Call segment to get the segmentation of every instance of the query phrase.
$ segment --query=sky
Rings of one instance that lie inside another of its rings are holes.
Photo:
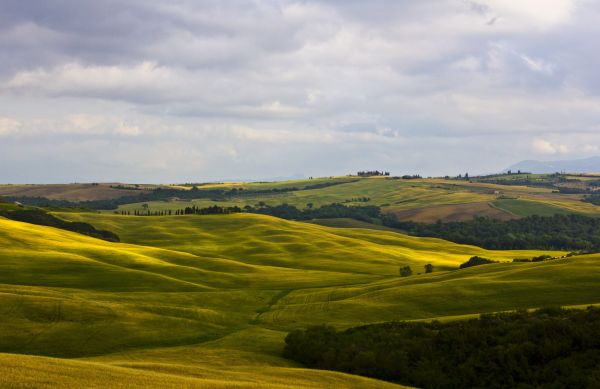
[[[551,160],[581,158],[600,154],[600,2],[591,0],[406,0],[238,1],[216,0],[47,0],[43,1],[1,0],[0,5],[0,183],[129,182],[162,183],[269,179],[277,177],[343,175],[360,170],[383,169],[393,174],[449,175],[497,172],[522,159]]]

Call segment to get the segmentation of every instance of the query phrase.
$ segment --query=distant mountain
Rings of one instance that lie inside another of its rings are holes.
[[[573,160],[544,161],[528,160],[522,161],[507,168],[505,171],[510,170],[514,172],[520,170],[525,172],[538,173],[552,173],[556,172],[577,173],[596,173],[600,172],[600,156],[597,156],[588,158]]]

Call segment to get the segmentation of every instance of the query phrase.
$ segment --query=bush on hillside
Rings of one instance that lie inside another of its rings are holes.
[[[410,266],[404,266],[399,269],[399,272],[402,277],[407,277],[412,275],[413,274],[412,270]]]
[[[477,256],[472,256],[467,262],[463,263],[458,267],[461,269],[467,268],[469,267],[482,265],[494,263],[497,263],[497,261]]]

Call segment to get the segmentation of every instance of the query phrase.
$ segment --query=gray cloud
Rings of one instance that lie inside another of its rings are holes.
[[[342,174],[356,169],[383,168],[401,173],[446,174],[476,166],[483,171],[494,171],[518,159],[542,157],[551,153],[566,157],[597,153],[599,144],[600,82],[597,72],[599,57],[594,45],[600,32],[596,22],[600,8],[591,1],[560,0],[415,1],[203,1],[181,0],[174,2],[53,0],[42,2],[5,0],[0,13],[0,181],[58,181],[87,180],[142,179],[158,182],[243,177],[284,176],[299,172],[309,174]]]

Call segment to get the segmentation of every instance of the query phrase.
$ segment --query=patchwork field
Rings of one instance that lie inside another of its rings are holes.
[[[0,185],[0,196],[13,196],[18,197],[22,196],[31,197],[42,197],[55,200],[82,201],[99,200],[112,199],[127,196],[137,195],[144,190],[150,190],[159,186],[153,185],[138,185],[139,190],[119,189],[117,184],[111,184],[107,183],[97,184],[86,183],[84,184],[61,184],[39,185]],[[132,184],[130,187],[135,188]]]
[[[218,216],[140,217],[87,213],[59,213],[59,217],[86,222],[118,234],[123,243],[112,243],[57,229],[0,219],[0,362],[0,386],[41,387],[65,386],[112,387],[336,387],[393,387],[387,383],[339,373],[303,369],[281,357],[284,338],[288,330],[327,322],[342,328],[370,322],[390,320],[423,320],[550,305],[585,305],[599,302],[600,255],[589,255],[536,263],[502,263],[457,271],[456,267],[474,254],[504,262],[546,254],[561,256],[563,252],[523,251],[491,251],[435,239],[410,237],[393,232],[358,228],[335,228],[250,214]],[[398,268],[410,264],[416,274],[407,278],[398,277]],[[421,274],[426,263],[434,264],[435,273]]]
[[[0,185],[0,195],[13,196],[25,200],[31,197],[42,197],[51,200],[65,200],[73,202],[111,200],[134,197],[130,200],[120,200],[119,205],[97,204],[95,209],[104,209],[105,213],[172,212],[189,207],[205,208],[216,205],[223,207],[237,206],[241,208],[261,204],[272,206],[289,204],[301,209],[339,203],[349,206],[358,205],[372,205],[381,207],[382,211],[395,214],[401,220],[410,220],[427,223],[441,221],[467,221],[476,216],[485,216],[502,220],[507,220],[531,215],[576,214],[600,216],[599,207],[581,201],[585,195],[557,193],[566,186],[579,191],[596,182],[589,177],[578,177],[564,176],[559,180],[551,175],[522,175],[514,174],[484,179],[463,180],[434,178],[428,179],[399,179],[387,177],[358,177],[354,176],[332,177],[274,182],[228,183],[211,183],[178,185],[94,184],[36,185]],[[158,188],[180,191],[160,198],[152,191]],[[136,201],[135,196],[147,195],[146,201]],[[521,181],[531,183],[531,186],[520,185]]]
[[[514,213],[510,210],[496,206],[495,203],[503,200],[498,200],[493,202],[476,202],[464,204],[448,205],[435,205],[392,212],[397,216],[399,220],[410,220],[425,223],[434,223],[438,220],[442,220],[447,222],[464,221],[470,220],[475,216],[488,217],[500,220],[508,220],[517,218],[522,215]],[[562,211],[561,207],[556,209]]]
[[[278,183],[231,184],[212,184],[199,187],[200,191],[208,189],[223,188],[244,188],[244,190],[264,190],[287,188],[296,188],[300,190],[255,194],[233,195],[224,200],[206,198],[193,200],[179,200],[142,202],[121,205],[116,212],[155,211],[173,211],[193,206],[201,208],[217,205],[225,207],[234,206],[255,206],[261,202],[272,206],[286,203],[302,209],[308,206],[318,207],[333,203],[341,203],[347,205],[375,205],[381,207],[383,211],[396,214],[400,219],[429,223],[439,220],[448,221],[462,221],[469,220],[476,216],[487,216],[502,220],[528,216],[539,211],[544,215],[574,213],[596,216],[600,216],[600,210],[592,204],[581,202],[582,195],[568,195],[557,193],[547,188],[439,179],[422,179],[406,180],[377,177],[373,178],[341,177]],[[303,189],[311,185],[331,185],[313,189]]]

